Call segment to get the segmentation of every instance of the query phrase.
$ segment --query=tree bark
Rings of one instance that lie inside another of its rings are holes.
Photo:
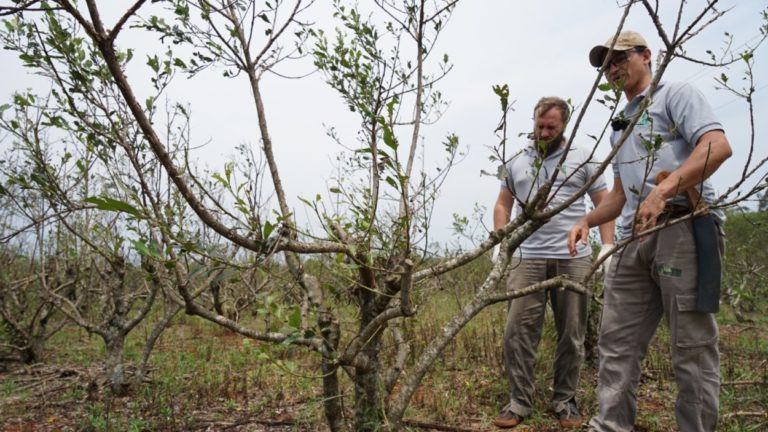
[[[370,337],[358,354],[356,358],[364,360],[356,362],[354,379],[355,395],[355,430],[362,432],[375,431],[380,430],[385,420],[385,408],[382,393],[383,385],[380,374],[381,366],[380,362],[381,338],[385,325],[384,323],[381,328]],[[361,306],[360,304],[361,317],[359,330],[364,331],[369,323],[380,313],[376,306],[376,289],[367,287],[360,290]]]
[[[345,430],[344,414],[343,410],[342,399],[338,376],[338,368],[330,354],[337,352],[339,341],[339,326],[331,314],[321,311],[320,316],[318,320],[323,338],[325,342],[327,350],[323,355],[321,367],[323,375],[323,387],[324,409],[327,422],[331,431],[334,432]]]
[[[107,370],[107,374],[109,386],[114,395],[119,396],[126,396],[128,389],[126,381],[123,360],[123,353],[125,340],[125,336],[122,332],[118,332],[105,339],[107,354],[107,360],[106,364]]]

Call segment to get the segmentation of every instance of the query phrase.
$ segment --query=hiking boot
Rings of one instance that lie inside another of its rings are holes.
[[[583,420],[574,399],[572,399],[566,403],[564,409],[556,413],[559,423],[562,428],[578,428],[582,426]]]
[[[512,428],[518,425],[523,422],[523,417],[513,412],[506,408],[493,422],[493,426],[494,425],[500,428]]]

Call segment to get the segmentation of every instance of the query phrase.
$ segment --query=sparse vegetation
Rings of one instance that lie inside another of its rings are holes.
[[[320,360],[318,356],[288,345],[261,345],[209,322],[179,314],[157,342],[150,370],[143,383],[137,384],[128,398],[112,395],[101,371],[105,353],[101,342],[76,326],[68,325],[48,342],[44,363],[28,366],[10,363],[0,377],[0,408],[4,414],[4,430],[177,430],[325,430],[322,396],[317,390],[321,376],[314,373]],[[411,429],[486,430],[507,397],[500,346],[504,320],[504,304],[486,309],[464,329],[444,352],[417,391],[407,411],[405,426]],[[721,394],[722,414],[718,431],[759,431],[768,426],[765,410],[768,400],[768,323],[764,301],[745,315],[751,322],[740,322],[729,305],[720,314],[723,387]],[[639,428],[649,431],[675,431],[673,406],[675,386],[671,367],[666,328],[662,326],[649,350],[644,366],[639,397]],[[434,308],[423,312],[432,319],[409,322],[402,335],[423,347],[469,296],[467,289],[477,284],[491,264],[481,260],[462,272],[422,292],[433,297]],[[557,431],[557,422],[548,414],[554,334],[551,317],[547,317],[537,367],[536,415],[527,422],[534,431]],[[584,364],[579,398],[586,413],[595,412],[595,368]],[[126,359],[138,359],[150,326],[147,322],[129,336],[126,346]],[[396,356],[395,341],[387,339],[384,344],[383,356]],[[342,393],[353,392],[351,380],[342,381]],[[342,303],[338,307],[349,315],[355,311]],[[351,407],[345,407],[345,416],[351,416]],[[127,367],[128,376],[136,369]]]
[[[451,69],[450,56],[434,49],[457,4],[456,0],[333,2],[336,31],[322,32],[305,16],[312,1],[198,0],[136,1],[116,15],[99,13],[105,2],[60,0],[0,1],[0,43],[47,83],[47,94],[22,89],[0,107],[0,142],[8,144],[0,161],[0,406],[3,430],[295,430],[370,431],[411,429],[484,430],[507,396],[500,351],[505,302],[522,292],[507,293],[500,287],[512,250],[570,202],[547,203],[550,181],[506,227],[492,232],[474,227],[475,219],[455,214],[454,229],[474,244],[467,250],[441,250],[430,235],[435,199],[461,152],[458,134],[425,143],[423,129],[435,123],[448,106],[437,85]],[[283,64],[305,56],[358,122],[346,140],[329,127],[328,138],[339,144],[338,173],[311,198],[286,195],[272,137],[262,92]],[[766,338],[763,242],[753,242],[748,218],[732,217],[736,252],[727,264],[722,346],[724,375],[722,431],[766,428]],[[195,79],[215,68],[226,79],[245,76],[243,92],[252,95],[257,133],[252,144],[241,144],[234,159],[211,169],[199,169],[190,157],[197,142],[191,135],[191,110],[180,101],[161,102],[178,76]],[[646,358],[640,398],[642,428],[671,431],[674,384],[663,329]],[[649,0],[625,4],[645,8],[665,43],[655,77],[661,77],[671,61],[690,57],[683,47],[723,14],[708,3],[696,14],[679,14],[674,33],[666,31]],[[757,42],[736,53],[729,39],[721,56],[699,63],[741,75],[748,88],[737,89],[724,73],[718,83],[752,109],[754,50],[768,35],[765,25]],[[755,124],[743,174],[717,204],[731,209],[764,191],[766,161],[754,147]],[[546,412],[553,330],[548,322],[539,356],[537,416],[528,423],[541,431],[554,428]],[[574,115],[573,135],[593,99],[615,114],[620,95],[597,78],[587,99]],[[511,107],[509,86],[495,86],[503,111],[494,163],[506,159],[506,115]],[[594,409],[594,371],[585,365],[580,404],[588,412]],[[525,289],[565,288],[583,292],[581,282],[557,277]],[[128,33],[152,37],[159,43],[138,55]],[[501,258],[490,264],[487,252],[501,243]],[[313,221],[296,221],[297,208],[309,213]]]

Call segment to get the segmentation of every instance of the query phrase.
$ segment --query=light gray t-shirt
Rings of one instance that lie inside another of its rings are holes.
[[[662,171],[674,171],[689,157],[699,139],[704,133],[714,130],[723,130],[703,96],[697,89],[686,83],[660,83],[652,97],[652,101],[646,112],[637,112],[649,89],[628,102],[623,111],[625,119],[630,120],[639,115],[637,124],[612,161],[614,175],[621,179],[626,199],[618,224],[620,239],[631,236],[635,211],[654,186],[657,174]],[[703,183],[703,200],[710,203],[715,200],[715,192],[708,180]],[[686,193],[682,192],[668,201],[672,203],[687,206]],[[623,131],[618,130],[611,134],[611,144],[615,146]],[[725,215],[718,210],[712,213],[722,221]]]
[[[515,156],[506,164],[507,176],[502,182],[502,188],[506,188],[516,197],[516,201],[525,203],[532,199],[540,188],[558,168],[557,164],[562,156],[564,149],[557,150],[543,160],[531,144]],[[571,259],[567,247],[568,232],[579,219],[585,215],[586,205],[582,196],[536,231],[521,244],[520,249],[522,258]],[[572,196],[595,174],[599,162],[590,160],[590,152],[585,149],[572,147],[551,188],[548,206],[552,207]],[[605,179],[601,176],[591,186],[588,191],[590,193],[606,189]],[[576,257],[590,256],[590,248],[579,243]]]

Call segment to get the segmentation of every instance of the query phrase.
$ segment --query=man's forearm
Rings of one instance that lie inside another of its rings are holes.
[[[493,209],[493,216],[494,230],[497,230],[503,227],[508,223],[514,203],[514,197],[507,189],[501,189],[500,191]]]
[[[668,199],[689,189],[699,184],[717,170],[723,162],[731,156],[732,151],[728,142],[723,133],[719,131],[712,131],[704,134],[686,161],[657,186],[663,199]]]
[[[614,240],[615,234],[615,218],[607,222],[599,225],[599,231],[601,239],[602,244],[613,244],[615,239]]]
[[[619,192],[614,189],[603,199],[597,207],[586,215],[584,219],[590,228],[600,225],[600,232],[604,244],[606,236],[610,235],[611,240],[613,236],[614,221],[621,213],[625,200],[623,191]],[[607,231],[611,231],[609,235]]]
[[[496,205],[494,209],[493,222],[494,220],[494,231],[504,227],[509,221],[511,211],[501,206]]]

